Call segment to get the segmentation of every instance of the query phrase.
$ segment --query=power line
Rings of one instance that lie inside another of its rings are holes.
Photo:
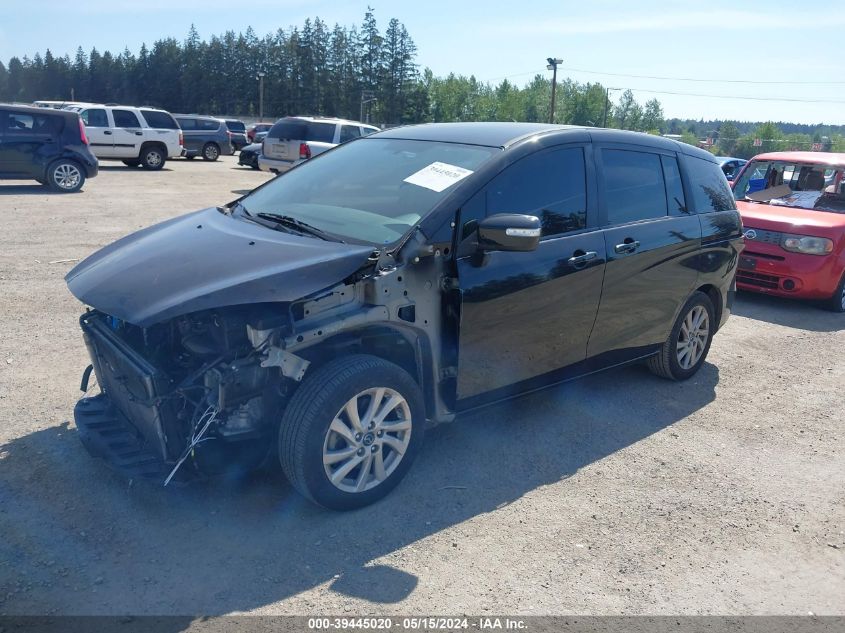
[[[792,98],[764,97],[743,96],[735,95],[720,95],[682,92],[653,90],[630,87],[629,90],[654,94],[658,94],[682,96],[692,96],[706,98],[716,98],[742,100],[782,102],[809,103],[832,104],[845,104],[845,100],[802,99]]]
[[[695,82],[712,83],[725,83],[779,85],[845,85],[845,81],[838,80],[830,81],[778,81],[756,80],[722,79],[702,78],[674,77],[630,74],[605,72],[567,67],[561,67],[561,70],[591,74],[630,78]]]

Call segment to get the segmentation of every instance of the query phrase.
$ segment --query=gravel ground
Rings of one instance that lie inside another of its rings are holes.
[[[0,239],[0,614],[311,614],[521,613],[528,614],[845,614],[845,361],[845,318],[807,305],[742,294],[726,327],[716,338],[707,363],[693,380],[679,385],[657,379],[638,366],[599,375],[472,415],[432,430],[410,475],[383,503],[353,513],[335,514],[303,502],[279,475],[217,481],[178,490],[134,486],[89,457],[78,440],[72,417],[82,370],[88,362],[76,320],[83,307],[68,293],[62,277],[77,259],[131,231],[187,211],[228,201],[267,179],[267,175],[238,167],[230,156],[216,163],[173,161],[159,174],[109,163],[78,195],[50,195],[34,183],[0,183],[3,221]]]

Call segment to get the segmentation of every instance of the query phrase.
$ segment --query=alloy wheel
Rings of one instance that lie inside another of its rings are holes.
[[[150,151],[146,156],[146,163],[152,167],[156,167],[160,165],[162,161],[162,157],[160,153],[156,151]]]
[[[215,145],[209,145],[205,147],[204,155],[207,160],[216,160],[219,156],[219,151]]]
[[[678,363],[682,369],[687,370],[693,367],[701,358],[707,345],[709,337],[709,316],[705,306],[695,305],[687,314],[681,325],[676,349]]]
[[[345,492],[358,493],[374,488],[385,481],[396,469],[406,453],[411,439],[412,425],[410,407],[406,399],[396,391],[382,386],[362,391],[348,401],[336,414],[330,425],[324,441],[323,452],[323,463],[326,476],[335,487]]]
[[[56,184],[60,189],[67,190],[73,190],[78,186],[81,178],[81,173],[77,167],[69,163],[62,163],[55,168],[53,174],[53,178]]]

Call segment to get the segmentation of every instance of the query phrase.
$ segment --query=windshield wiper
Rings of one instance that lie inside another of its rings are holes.
[[[283,215],[279,214],[262,212],[254,216],[262,219],[267,220],[284,227],[290,229],[328,241],[332,241],[342,243],[346,242],[318,228],[290,216]]]

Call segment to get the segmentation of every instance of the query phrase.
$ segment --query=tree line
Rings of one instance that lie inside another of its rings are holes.
[[[381,32],[372,8],[368,8],[360,25],[331,27],[318,17],[259,37],[251,27],[239,34],[232,31],[202,39],[193,25],[183,42],[169,37],[141,47],[137,55],[127,48],[119,53],[77,50],[75,56],[54,56],[49,49],[32,57],[12,57],[6,66],[0,60],[0,102],[31,102],[37,100],[108,102],[156,106],[175,112],[258,117],[260,106],[258,74],[264,74],[264,118],[270,120],[286,115],[311,114],[366,120],[382,125],[447,121],[549,121],[552,85],[548,77],[538,74],[522,88],[504,78],[497,84],[462,75],[435,76],[430,69],[419,70],[416,45],[405,26],[394,17]],[[673,134],[696,146],[705,138],[712,138],[711,152],[748,157],[768,147],[779,149],[811,149],[813,141],[841,152],[843,126],[811,126],[666,119],[657,98],[640,105],[628,89],[611,102],[607,88],[599,83],[581,83],[565,78],[558,82],[554,122]],[[754,146],[754,138],[766,139],[763,146]]]
[[[264,113],[266,119],[295,114],[314,114],[358,119],[362,117],[383,125],[436,121],[489,120],[547,121],[552,83],[540,74],[522,88],[505,79],[496,85],[465,76],[435,77],[430,70],[419,71],[416,46],[406,27],[394,17],[381,32],[372,9],[368,9],[360,26],[327,25],[321,18],[307,19],[303,24],[259,37],[251,27],[241,34],[230,31],[203,40],[193,25],[183,42],[169,37],[141,47],[137,55],[127,48],[120,52],[77,49],[75,56],[56,56],[49,49],[32,57],[12,57],[6,66],[0,61],[0,101],[30,102],[37,100],[108,102],[158,106],[173,112],[209,113],[258,117],[260,105],[258,74],[264,73]],[[559,83],[555,122],[659,131],[664,121],[659,101],[653,100],[641,107],[627,91],[617,105],[607,102],[605,88],[599,84],[580,84],[567,79]]]

